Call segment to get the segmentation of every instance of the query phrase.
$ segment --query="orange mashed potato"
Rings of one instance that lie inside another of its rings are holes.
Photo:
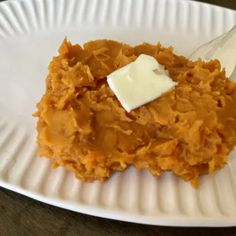
[[[98,40],[88,42],[82,47],[64,40],[59,50],[59,55],[53,58],[49,66],[49,73],[46,80],[46,92],[37,106],[38,110],[35,116],[39,117],[37,122],[39,155],[49,157],[55,166],[62,166],[75,173],[76,177],[84,181],[105,180],[115,171],[121,171],[132,165],[139,169],[143,168],[148,169],[154,176],[159,176],[166,171],[171,171],[176,175],[197,186],[199,175],[210,173],[226,164],[228,155],[236,143],[236,84],[228,80],[218,61],[204,62],[200,60],[193,62],[182,56],[175,55],[172,48],[163,48],[160,44],[152,45],[145,43],[134,47],[118,42],[110,40]],[[106,76],[117,69],[135,60],[139,54],[147,54],[152,56],[169,71],[170,77],[179,83],[176,87],[159,98],[129,113],[125,111],[107,84]]]

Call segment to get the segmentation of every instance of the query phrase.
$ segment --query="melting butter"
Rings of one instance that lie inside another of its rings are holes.
[[[107,81],[111,89],[114,93],[126,111],[129,112],[134,109],[139,107],[158,98],[164,93],[174,88],[177,83],[173,81],[169,76],[168,71],[165,70],[163,66],[159,64],[155,58],[149,55],[141,54],[135,61],[115,71],[107,76]]]

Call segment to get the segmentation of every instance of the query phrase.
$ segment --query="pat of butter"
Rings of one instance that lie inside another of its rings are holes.
[[[147,55],[141,54],[135,61],[115,71],[107,76],[107,81],[111,89],[114,93],[126,111],[129,112],[134,109],[139,107],[159,97],[164,93],[172,89],[176,84],[168,75],[168,73],[163,66],[158,63],[154,57]]]

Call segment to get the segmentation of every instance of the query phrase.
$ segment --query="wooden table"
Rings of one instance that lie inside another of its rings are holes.
[[[118,235],[158,235],[156,236],[183,235],[199,236],[206,235],[221,235],[223,236],[236,235],[236,228],[186,228],[168,227],[150,226],[137,224],[127,223],[99,218],[69,211],[44,204],[7,190],[0,188],[0,236],[30,236],[45,235],[43,236],[52,235],[75,235],[98,236],[109,235],[113,236]],[[201,1],[228,7],[236,10],[236,0],[209,0],[207,1]]]

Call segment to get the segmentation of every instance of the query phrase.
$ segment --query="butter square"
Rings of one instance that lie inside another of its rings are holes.
[[[114,93],[124,109],[128,112],[143,105],[156,99],[166,92],[174,88],[178,84],[169,77],[167,72],[162,65],[160,65],[154,57],[147,55],[141,54],[135,61],[115,71],[107,76],[107,81],[109,86]]]

